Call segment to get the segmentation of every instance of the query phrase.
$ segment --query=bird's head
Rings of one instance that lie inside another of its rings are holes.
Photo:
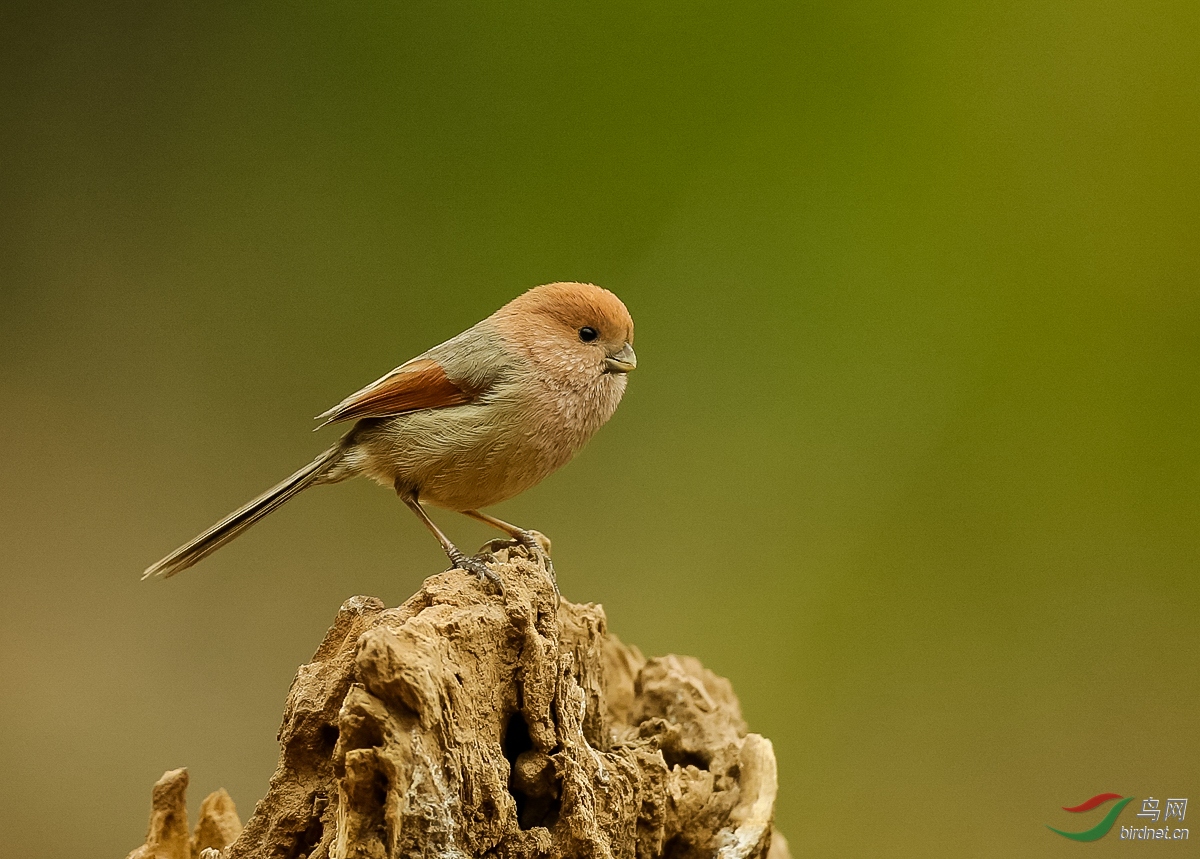
[[[496,322],[528,358],[552,372],[578,380],[607,378],[620,379],[622,388],[625,375],[636,367],[636,356],[633,349],[633,321],[624,304],[612,292],[591,284],[564,282],[539,286],[514,299],[495,314]]]

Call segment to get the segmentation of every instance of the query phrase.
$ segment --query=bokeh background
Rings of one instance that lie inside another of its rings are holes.
[[[637,321],[639,366],[620,412],[572,465],[496,513],[552,535],[564,594],[605,605],[612,629],[650,654],[690,653],[733,681],[751,727],[773,739],[781,770],[778,822],[799,856],[1048,856],[1126,850],[1114,835],[1083,849],[1044,828],[1086,828],[1059,808],[1101,792],[1200,799],[1198,518],[1200,351],[1200,6],[1190,2],[813,3],[753,4],[5,4],[0,12],[0,450],[0,826],[4,856],[120,856],[142,842],[152,782],[168,767],[191,767],[191,803],[225,785],[246,817],[268,784],[284,694],[344,598],[364,592],[397,604],[446,564],[435,543],[390,493],[363,481],[309,492],[192,571],[167,583],[139,583],[142,568],[322,450],[336,431],[310,435],[311,417],[400,362],[468,326],[528,286],[559,279],[593,280],[621,294]],[[476,523],[440,515],[453,537],[471,547],[493,536]]]

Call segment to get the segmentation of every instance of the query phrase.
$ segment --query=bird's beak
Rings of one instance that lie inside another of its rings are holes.
[[[629,343],[625,343],[621,349],[613,355],[606,357],[603,362],[604,366],[604,372],[611,373],[627,373],[635,369],[637,364],[635,352]]]

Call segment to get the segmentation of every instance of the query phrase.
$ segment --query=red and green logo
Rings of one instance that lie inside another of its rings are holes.
[[[1092,797],[1081,804],[1071,807],[1062,807],[1065,811],[1073,813],[1082,813],[1090,811],[1113,800],[1118,800],[1095,826],[1085,830],[1076,832],[1065,831],[1048,826],[1051,831],[1069,839],[1082,842],[1088,842],[1100,839],[1110,831],[1124,807],[1134,799],[1134,797],[1124,797],[1115,793],[1103,793]]]

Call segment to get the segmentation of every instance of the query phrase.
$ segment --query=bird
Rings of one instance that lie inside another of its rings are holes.
[[[453,566],[501,585],[498,575],[483,560],[463,553],[429,517],[425,504],[461,513],[494,527],[545,561],[553,579],[548,542],[540,533],[515,526],[481,511],[527,490],[567,463],[615,412],[626,390],[628,374],[636,368],[633,321],[625,305],[614,293],[590,283],[558,282],[538,286],[521,294],[472,327],[404,363],[316,417],[321,425],[355,421],[339,441],[299,470],[146,569],[142,578],[167,578],[189,568],[306,489],[362,476],[393,489],[438,541]]]

